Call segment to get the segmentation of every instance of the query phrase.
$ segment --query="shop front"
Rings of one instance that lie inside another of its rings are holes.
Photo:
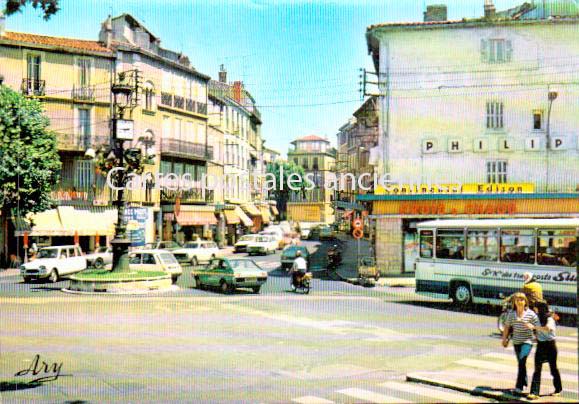
[[[226,229],[226,237],[228,245],[234,245],[237,241],[240,235],[245,234],[247,229],[251,229],[253,226],[253,222],[243,211],[239,206],[232,206],[224,208],[223,212],[225,217]]]
[[[374,243],[377,264],[383,274],[390,273],[414,272],[414,261],[418,254],[417,223],[425,220],[466,218],[471,219],[512,218],[540,218],[573,217],[579,216],[579,193],[521,193],[519,194],[425,194],[403,195],[359,195],[357,201],[368,204],[371,209],[370,219],[373,227]]]
[[[163,240],[175,240],[181,243],[199,238],[206,239],[212,239],[217,227],[218,222],[216,216],[215,206],[203,205],[181,205],[176,210],[171,206],[166,206],[171,210],[164,213],[164,221]]]

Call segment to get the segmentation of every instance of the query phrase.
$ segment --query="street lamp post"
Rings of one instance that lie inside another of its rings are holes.
[[[550,178],[549,180],[550,172],[550,154],[551,144],[550,127],[550,123],[551,113],[553,101],[558,97],[558,91],[548,90],[548,98],[549,102],[547,118],[546,129],[546,184],[545,191],[549,192]]]

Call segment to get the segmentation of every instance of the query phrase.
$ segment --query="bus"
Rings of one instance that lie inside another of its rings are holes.
[[[531,272],[542,286],[544,298],[553,309],[562,313],[577,314],[577,270],[579,218],[535,219],[518,219],[449,220],[437,220],[421,222],[417,226],[419,234],[419,253],[416,262],[416,293],[430,297],[450,299],[458,305],[477,303],[500,305],[504,298],[522,289],[524,272]]]

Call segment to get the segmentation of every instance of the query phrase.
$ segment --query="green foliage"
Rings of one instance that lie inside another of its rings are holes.
[[[267,166],[267,174],[273,174],[275,178],[276,184],[275,190],[271,191],[277,198],[286,198],[290,193],[303,191],[307,184],[305,180],[305,172],[303,167],[299,166],[292,162],[275,162]],[[296,181],[297,176],[293,175],[292,184],[292,188],[300,188],[300,191],[293,191],[289,189],[288,181],[291,174],[297,174],[302,181]]]
[[[34,9],[42,8],[43,14],[43,18],[46,20],[50,19],[51,16],[55,14],[60,10],[58,6],[59,0],[6,0],[6,6],[5,11],[7,15],[11,15],[22,10],[27,4],[31,4]]]
[[[49,120],[43,113],[41,103],[35,100],[28,99],[5,86],[0,86],[0,207],[4,212],[8,212],[12,209],[19,209],[22,216],[30,212],[39,212],[50,208],[51,203],[50,196],[51,189],[56,183],[61,165],[57,149],[56,135],[48,130]]]

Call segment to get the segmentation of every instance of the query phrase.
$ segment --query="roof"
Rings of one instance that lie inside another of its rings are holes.
[[[112,20],[124,19],[125,21],[129,22],[132,26],[141,28],[149,34],[153,39],[154,40],[158,39],[158,37],[152,33],[149,29],[136,18],[130,14],[126,13],[125,13],[118,16],[112,18]]]
[[[435,220],[422,222],[417,224],[418,228],[438,227],[436,228],[445,227],[451,228],[454,227],[469,227],[473,228],[478,227],[498,227],[502,228],[509,227],[527,227],[531,228],[538,227],[562,227],[579,228],[579,218],[565,218],[543,219],[531,219],[522,218],[518,219],[493,219],[471,220],[457,220],[453,219],[447,220]]]
[[[7,31],[0,38],[0,40],[9,41],[26,44],[46,46],[86,52],[95,52],[99,53],[112,54],[112,50],[105,47],[104,45],[97,41],[85,40],[69,38],[48,36],[33,34]]]
[[[297,141],[324,141],[329,143],[330,142],[326,139],[316,135],[311,134],[313,135],[308,135],[297,139],[292,142],[293,143]]]

